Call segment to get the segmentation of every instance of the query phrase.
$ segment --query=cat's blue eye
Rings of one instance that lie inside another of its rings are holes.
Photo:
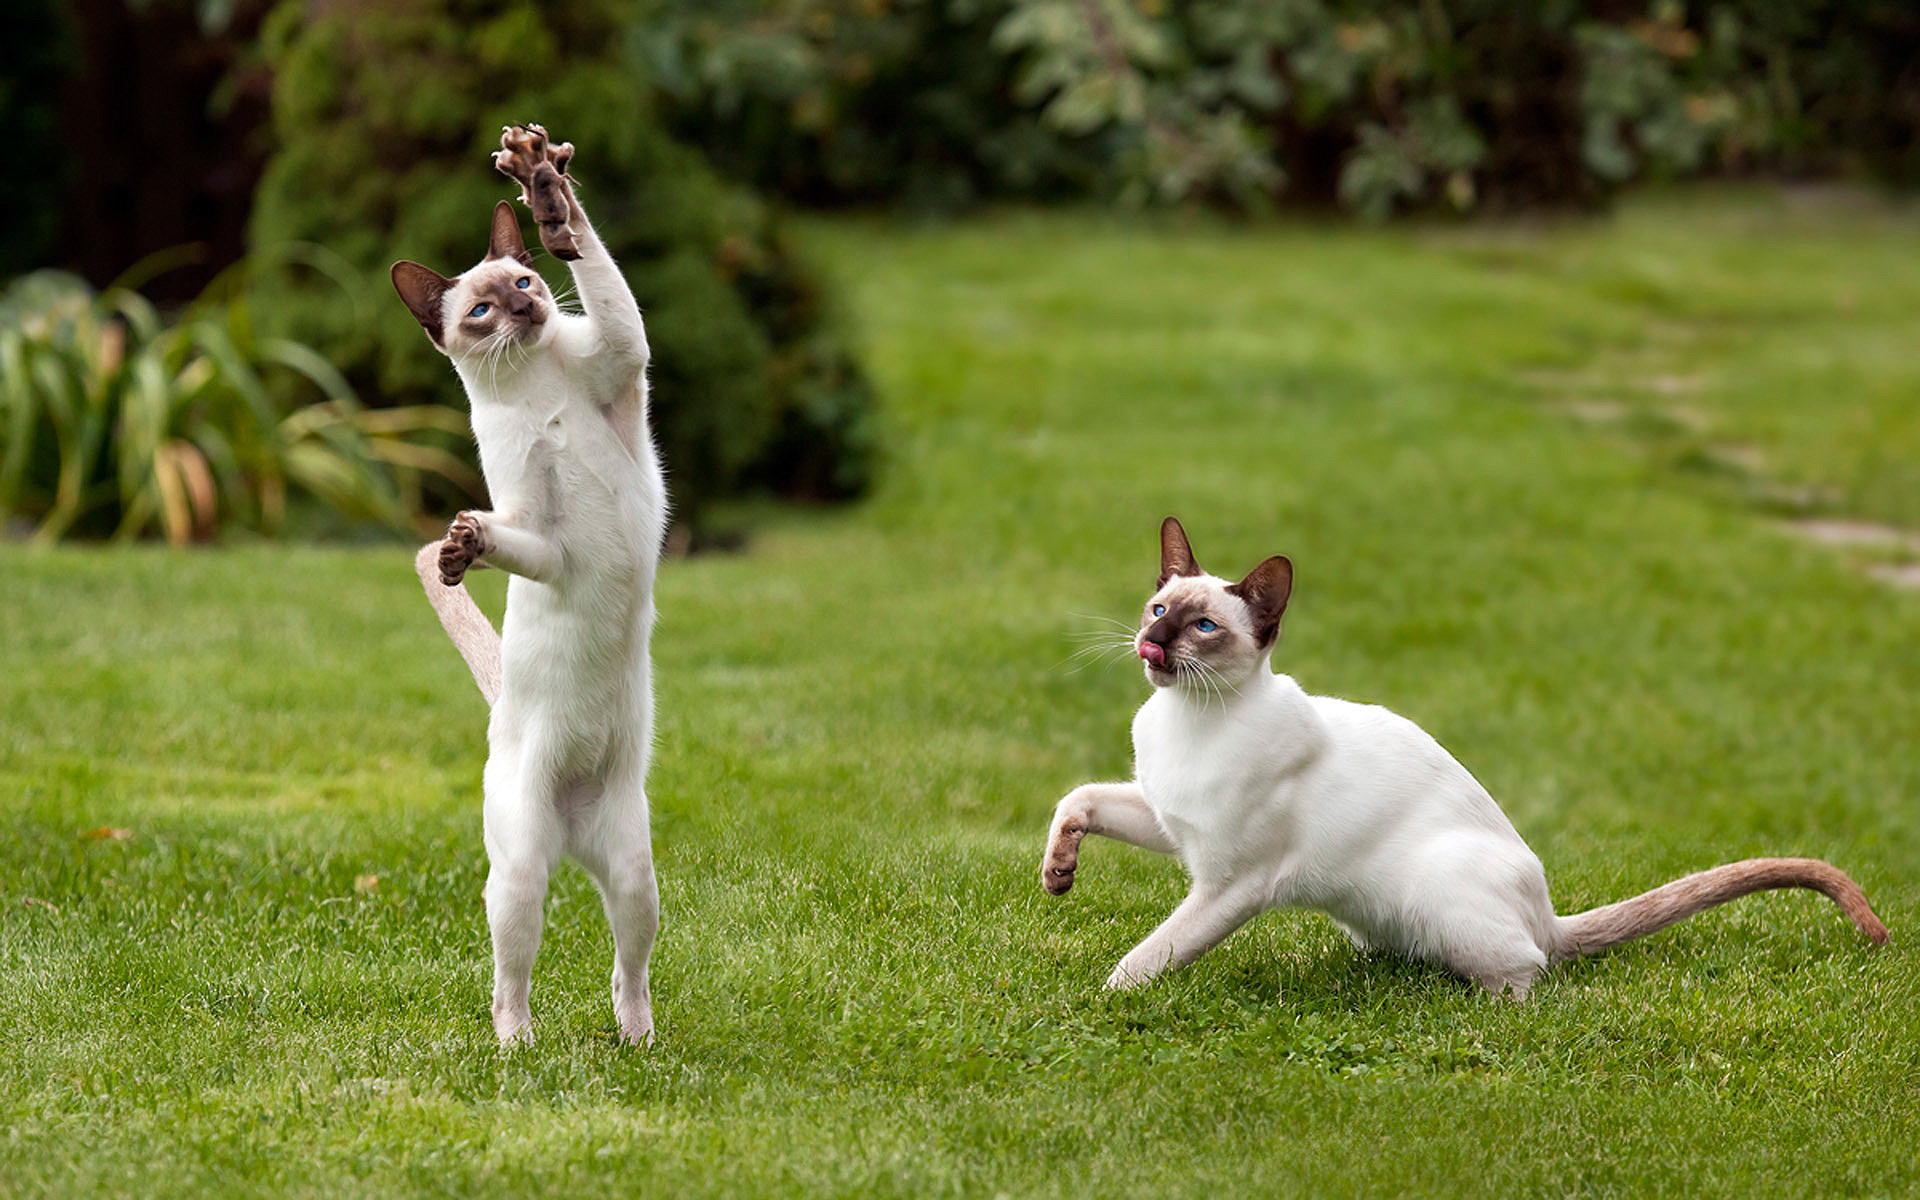
[[[516,281],[516,287],[522,289],[530,288],[531,277],[522,277]]]
[[[469,317],[476,318],[484,316],[490,310],[490,305],[486,303],[478,303],[469,312]]]
[[[1196,628],[1203,633],[1211,633],[1217,630],[1217,624],[1210,619],[1203,618],[1196,623]]]
[[[1152,608],[1152,615],[1156,617],[1164,616],[1166,610],[1165,606],[1156,604]]]

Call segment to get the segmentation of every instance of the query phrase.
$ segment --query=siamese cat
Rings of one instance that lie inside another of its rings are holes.
[[[1769,888],[1804,887],[1824,892],[1878,945],[1889,937],[1856,882],[1824,861],[1786,858],[1748,859],[1690,875],[1634,898],[1570,916],[1555,915],[1540,861],[1474,777],[1424,730],[1384,708],[1309,694],[1268,665],[1293,584],[1288,558],[1270,557],[1237,583],[1202,572],[1179,522],[1170,516],[1161,527],[1161,573],[1132,643],[1155,690],[1134,717],[1135,780],[1077,786],[1056,807],[1041,870],[1043,887],[1057,896],[1073,886],[1081,839],[1095,833],[1180,858],[1192,889],[1171,915],[1114,967],[1106,986],[1124,989],[1191,962],[1265,909],[1295,905],[1324,911],[1363,949],[1376,947],[1435,963],[1494,992],[1521,999],[1547,966],[1619,945],[1744,894]]]
[[[574,150],[533,125],[507,127],[494,165],[520,184],[547,250],[570,264],[583,312],[562,311],[531,264],[512,206],[503,199],[494,210],[489,252],[480,263],[453,279],[404,260],[391,269],[395,287],[436,348],[449,357],[465,389],[492,509],[459,513],[443,541],[425,547],[415,561],[432,604],[492,707],[484,779],[484,836],[489,865],[485,899],[494,955],[493,1026],[502,1043],[530,1038],[529,989],[549,875],[563,853],[581,863],[598,883],[616,946],[611,992],[620,1036],[626,1043],[650,1042],[654,1028],[647,968],[659,921],[645,784],[653,733],[649,641],[654,619],[653,587],[669,506],[647,422],[647,335],[635,298],[577,202],[567,169]],[[504,624],[498,636],[461,585],[465,572],[482,566],[510,573]]]

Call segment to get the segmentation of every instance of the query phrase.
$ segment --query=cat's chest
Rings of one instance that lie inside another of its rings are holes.
[[[1307,740],[1285,712],[1250,708],[1231,714],[1179,704],[1155,703],[1172,697],[1157,696],[1142,708],[1134,727],[1136,775],[1147,801],[1177,844],[1220,847],[1267,835],[1274,824],[1286,820],[1290,782]]]
[[[503,499],[556,517],[562,499],[602,508],[615,496],[638,485],[639,467],[599,413],[583,403],[569,403],[548,411],[527,407],[476,412],[474,424],[484,473],[497,505]]]

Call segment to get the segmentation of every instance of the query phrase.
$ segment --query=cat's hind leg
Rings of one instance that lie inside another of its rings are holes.
[[[650,1044],[654,1031],[648,971],[650,956],[660,924],[658,892],[651,850],[647,801],[642,787],[634,783],[608,784],[584,827],[574,831],[572,854],[597,881],[616,948],[611,983],[612,999],[621,1041],[631,1045]]]
[[[562,850],[563,838],[549,783],[517,748],[490,753],[485,775],[484,835],[489,864],[485,901],[494,959],[493,1026],[502,1044],[531,1041],[530,986],[532,968],[542,937],[543,907],[551,872]]]
[[[1494,995],[1525,1001],[1533,981],[1548,965],[1547,957],[1518,920],[1491,920],[1471,931],[1461,930],[1444,952],[1445,965],[1453,972],[1478,984]]]
[[[1538,961],[1524,951],[1468,964],[1449,964],[1454,971],[1477,984],[1493,995],[1520,1001],[1526,1000],[1533,982],[1546,965],[1543,955]]]
[[[1099,834],[1160,853],[1171,854],[1176,850],[1160,825],[1137,783],[1095,783],[1078,786],[1057,804],[1040,872],[1044,889],[1057,896],[1071,889],[1077,865],[1080,841],[1088,834]]]
[[[1456,975],[1477,983],[1493,994],[1524,1000],[1535,978],[1548,966],[1554,930],[1554,916],[1542,868],[1533,853],[1517,840],[1455,837],[1430,844],[1426,859],[1433,878],[1407,909],[1415,921],[1411,947],[1419,956],[1440,962]]]

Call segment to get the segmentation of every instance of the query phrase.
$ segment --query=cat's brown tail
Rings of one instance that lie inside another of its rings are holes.
[[[422,547],[415,559],[416,570],[428,598],[448,636],[467,664],[490,708],[500,695],[502,677],[500,637],[488,619],[469,595],[463,585],[450,587],[441,582],[439,560],[442,542],[433,542]]]
[[[1812,888],[1830,897],[1875,944],[1885,944],[1890,936],[1885,926],[1873,913],[1862,889],[1847,874],[1821,860],[1798,858],[1758,858],[1731,863],[1689,875],[1635,897],[1558,919],[1558,943],[1554,957],[1560,961],[1601,952],[1685,919],[1711,907],[1756,891],[1792,887]]]

